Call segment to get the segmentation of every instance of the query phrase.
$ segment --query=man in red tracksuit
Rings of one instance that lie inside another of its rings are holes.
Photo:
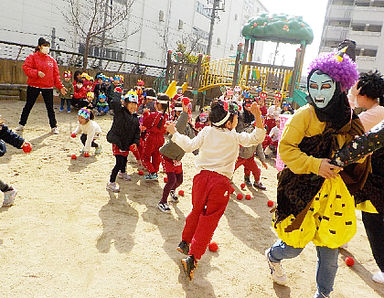
[[[157,173],[161,162],[161,158],[160,154],[159,149],[164,143],[164,135],[166,131],[164,126],[166,122],[169,118],[167,112],[169,108],[169,97],[164,94],[158,96],[156,103],[156,112],[149,113],[148,109],[145,109],[143,116],[143,125],[146,129],[146,134],[144,139],[144,143],[142,155],[143,166],[148,170],[149,174],[144,176],[146,180],[156,180],[158,177]]]

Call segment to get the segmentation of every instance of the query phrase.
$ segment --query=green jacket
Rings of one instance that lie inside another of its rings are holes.
[[[70,82],[66,82],[64,81],[62,82],[64,86],[67,90],[67,91],[66,95],[61,95],[60,93],[60,97],[64,99],[72,99],[74,92],[74,87],[71,81]]]

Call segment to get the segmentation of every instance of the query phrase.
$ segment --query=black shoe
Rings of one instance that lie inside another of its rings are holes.
[[[261,183],[263,182],[257,182],[255,181],[253,185],[254,187],[259,189],[262,190],[266,190],[266,187]]]
[[[181,262],[183,266],[184,270],[184,271],[189,279],[192,281],[194,277],[194,270],[196,269],[197,265],[197,263],[194,258],[192,254],[185,259],[182,259]]]
[[[250,180],[250,176],[244,176],[244,183],[249,186],[253,185],[252,184]]]
[[[170,196],[173,203],[178,203],[179,201],[178,197],[175,193],[175,190],[171,190],[170,192]]]
[[[187,242],[185,241],[181,241],[178,246],[177,248],[177,252],[178,251],[186,255],[188,255],[189,251],[189,246]]]

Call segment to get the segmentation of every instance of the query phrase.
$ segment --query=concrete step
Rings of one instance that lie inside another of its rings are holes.
[[[18,96],[19,96],[20,92],[19,90],[15,89],[0,89],[0,95]]]
[[[0,95],[0,100],[20,100],[20,96],[18,95]]]

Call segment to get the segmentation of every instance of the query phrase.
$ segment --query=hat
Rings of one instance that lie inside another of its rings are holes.
[[[65,71],[64,72],[63,77],[66,78],[71,78],[72,76],[71,71],[69,70]]]
[[[182,103],[180,102],[175,102],[174,109],[176,111],[182,111],[183,110]]]
[[[91,113],[89,109],[83,108],[79,110],[78,115],[79,116],[83,117],[85,119],[89,119],[91,115]]]
[[[105,99],[107,98],[106,95],[104,93],[100,93],[102,94],[99,94],[98,98],[101,99],[107,100]]]
[[[40,37],[38,40],[38,46],[49,45],[50,45],[50,42],[45,39],[46,38]]]
[[[127,103],[134,103],[138,104],[138,96],[136,92],[131,89],[131,90],[126,93],[123,97],[124,101]]]
[[[88,92],[87,94],[87,98],[88,97],[94,98],[94,92]]]
[[[144,86],[144,81],[140,79],[137,81],[137,86]]]

